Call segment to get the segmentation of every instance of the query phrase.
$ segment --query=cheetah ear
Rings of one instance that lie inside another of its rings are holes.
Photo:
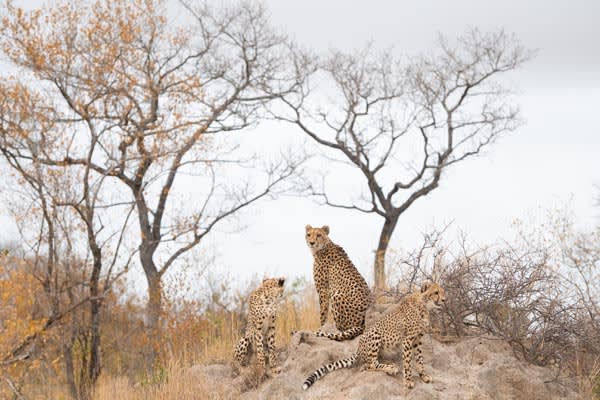
[[[285,278],[281,277],[283,278],[279,278],[278,281],[278,285],[281,287],[283,287],[285,282]]]
[[[328,225],[324,225],[321,229],[328,235],[330,231],[329,227]]]
[[[305,226],[306,231],[308,231],[312,229],[313,229],[311,225],[310,226],[309,224]]]
[[[424,283],[423,284],[421,288],[421,293],[423,293],[427,291],[430,287],[431,287],[432,283],[428,281]]]

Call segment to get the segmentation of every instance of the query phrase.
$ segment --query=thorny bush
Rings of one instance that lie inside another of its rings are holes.
[[[404,256],[399,263],[400,279],[393,291],[395,295],[402,295],[413,289],[423,279],[435,279],[445,288],[447,301],[442,311],[432,317],[433,330],[445,335],[462,336],[488,334],[507,340],[516,352],[528,362],[542,366],[555,365],[558,372],[566,370],[571,373],[590,378],[592,383],[598,380],[597,366],[600,359],[600,319],[598,294],[600,296],[600,229],[586,233],[575,231],[570,220],[562,218],[555,218],[549,231],[535,235],[522,234],[514,243],[505,243],[495,246],[473,246],[462,236],[455,246],[444,242],[446,228],[425,234],[420,248]]]

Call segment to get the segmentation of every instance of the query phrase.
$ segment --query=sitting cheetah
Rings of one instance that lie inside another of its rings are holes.
[[[412,354],[416,349],[417,371],[421,379],[427,383],[432,381],[431,377],[425,374],[421,349],[421,339],[429,323],[429,309],[438,308],[445,302],[444,290],[437,283],[425,283],[419,292],[415,292],[407,296],[394,310],[377,321],[369,328],[360,339],[357,352],[350,357],[323,366],[314,372],[304,381],[303,390],[307,389],[317,380],[329,372],[342,368],[349,368],[360,362],[364,364],[363,369],[370,371],[383,371],[390,375],[396,375],[399,371],[399,367],[395,365],[379,363],[378,357],[381,350],[394,348],[401,344],[403,351],[404,380],[406,387],[410,389],[414,387],[411,368]]]
[[[264,350],[264,335],[266,332],[266,344],[268,355],[268,361],[272,373],[279,373],[280,367],[276,366],[275,339],[275,321],[278,308],[284,289],[285,278],[277,278],[275,279],[264,279],[261,286],[252,292],[249,298],[249,308],[248,321],[245,334],[238,342],[234,351],[234,358],[238,365],[243,366],[247,364],[252,350],[256,352],[258,365],[266,370],[266,366]]]
[[[317,292],[319,297],[321,327],[325,324],[330,304],[338,333],[324,333],[320,330],[316,332],[316,336],[325,337],[338,341],[351,339],[361,334],[364,330],[366,312],[371,300],[370,291],[364,279],[353,264],[342,247],[332,242],[328,236],[330,227],[314,228],[307,224],[306,229],[306,241],[314,256],[313,274]]]

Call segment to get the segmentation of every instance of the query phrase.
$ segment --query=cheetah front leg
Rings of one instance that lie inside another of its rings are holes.
[[[326,322],[328,316],[330,299],[329,288],[329,284],[327,274],[323,267],[319,267],[315,264],[313,267],[313,275],[317,292],[319,298],[320,316],[320,324],[321,328]]]
[[[405,385],[408,389],[412,389],[414,386],[414,382],[412,376],[412,347],[414,341],[414,337],[410,337],[408,338],[404,338],[402,342],[403,356],[403,365],[404,379]]]
[[[275,349],[275,315],[270,316],[270,323],[268,327],[267,335],[267,339],[268,357],[270,369],[273,374],[277,374],[281,371],[281,367],[277,365],[277,357]]]
[[[265,360],[263,336],[261,329],[254,329],[253,335],[254,341],[254,347],[256,352],[257,360],[258,365],[264,369],[266,369],[266,364]]]
[[[327,288],[320,290],[319,294],[320,316],[320,327],[323,327],[327,321],[327,319],[329,311],[329,304],[330,302],[328,290]]]
[[[420,377],[423,382],[428,383],[432,382],[431,376],[425,374],[424,368],[424,364],[422,350],[422,335],[419,335],[415,341],[413,346],[416,353],[416,368],[418,373]]]

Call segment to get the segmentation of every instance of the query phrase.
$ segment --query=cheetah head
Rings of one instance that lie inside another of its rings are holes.
[[[330,240],[328,236],[329,232],[329,227],[326,225],[320,228],[314,228],[310,225],[306,225],[306,241],[308,246],[313,253],[323,248]]]
[[[279,278],[267,278],[263,279],[262,286],[267,289],[268,295],[270,297],[277,298],[281,298],[284,290],[285,278],[281,277]]]
[[[445,292],[443,288],[439,284],[432,282],[427,282],[422,285],[421,289],[422,297],[428,309],[440,309],[445,302]]]

